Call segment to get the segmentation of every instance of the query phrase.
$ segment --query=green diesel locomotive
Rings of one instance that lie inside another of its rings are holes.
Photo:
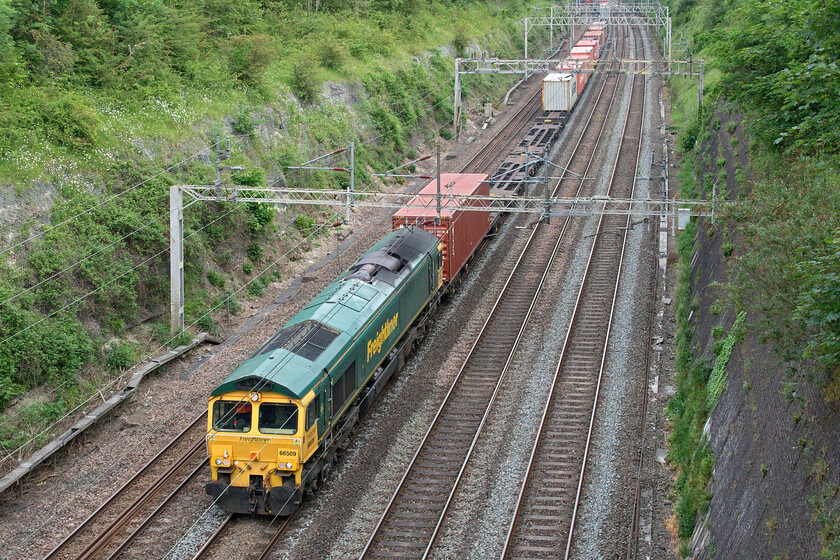
[[[315,486],[334,460],[336,451],[344,445],[350,432],[411,349],[413,343],[426,326],[426,319],[438,302],[441,293],[443,256],[441,243],[436,236],[413,226],[393,231],[372,248],[288,322],[250,358],[241,364],[213,391],[209,401],[207,444],[213,477],[205,490],[228,512],[286,515],[298,508],[305,489]]]

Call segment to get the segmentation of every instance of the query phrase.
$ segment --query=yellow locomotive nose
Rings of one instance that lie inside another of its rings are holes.
[[[225,510],[245,513],[270,513],[298,502],[302,468],[301,445],[303,439],[299,401],[284,396],[252,392],[231,392],[210,401],[211,416],[207,441],[213,482],[207,485],[207,491]]]

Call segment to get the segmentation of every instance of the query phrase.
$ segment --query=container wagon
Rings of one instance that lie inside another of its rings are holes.
[[[431,180],[407,206],[397,211],[392,217],[393,229],[414,226],[434,234],[441,241],[443,260],[443,281],[446,285],[455,279],[490,228],[490,211],[485,211],[450,209],[463,207],[469,204],[486,207],[486,203],[482,201],[468,202],[458,196],[489,196],[489,185],[486,174],[463,174],[445,173],[440,176],[442,210],[438,221],[437,206],[437,179]]]

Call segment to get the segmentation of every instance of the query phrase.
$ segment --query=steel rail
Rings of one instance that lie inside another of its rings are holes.
[[[532,306],[520,329],[515,346],[511,349],[510,354],[479,426],[460,469],[457,477],[448,497],[442,513],[438,520],[428,545],[423,555],[423,559],[428,558],[435,544],[446,515],[457,490],[461,479],[471,457],[501,386],[509,366],[513,359],[521,337],[524,332],[534,306],[542,290],[545,281],[565,238],[565,234],[571,218],[567,216],[564,223],[537,289]],[[587,172],[591,166],[600,145],[601,138],[607,118],[605,117],[600,129],[598,137],[587,164]],[[578,192],[583,188],[584,181],[579,179]],[[556,183],[555,190],[559,189],[564,176]],[[608,116],[613,100],[612,96],[606,113]],[[599,94],[599,99],[606,85],[605,81]],[[580,136],[578,147],[584,136]],[[593,111],[590,115],[590,120],[595,111],[593,106]],[[564,175],[569,174],[567,166]],[[570,157],[570,161],[574,158],[574,154]],[[576,177],[569,178],[577,181]]]
[[[577,154],[594,116],[598,105],[607,86],[607,80],[604,80],[593,104],[593,108],[584,126],[584,133],[579,137],[571,155],[570,155],[560,178],[552,189],[555,195],[564,179],[569,179],[578,183],[576,195],[580,195],[584,185],[584,178],[590,170],[601,143],[607,120],[611,110],[618,84],[618,79],[611,93],[605,114],[583,173],[578,177],[571,172],[571,165]],[[423,555],[424,559],[428,557],[432,550],[451,502],[456,492],[462,476],[474,449],[502,382],[500,378],[480,425],[462,465],[457,478],[448,498],[443,511],[437,523],[429,543]],[[537,293],[534,297],[535,303],[545,280],[564,239],[571,218],[567,217],[564,222],[548,264],[541,280]],[[517,348],[513,347],[502,374],[504,376]],[[526,325],[523,323],[520,333],[524,332]]]
[[[498,133],[461,168],[460,173],[476,173],[488,170],[493,161],[504,154],[504,150],[510,142],[518,138],[517,133],[522,129],[523,125],[531,121],[536,114],[541,111],[540,99],[542,90],[538,90],[500,129]]]
[[[201,461],[195,468],[169,495],[164,501],[160,503],[140,525],[134,529],[128,537],[108,556],[106,560],[114,560],[120,556],[131,544],[135,539],[159,514],[189,482],[193,480],[204,467],[210,464],[206,461]]]
[[[192,448],[169,467],[161,477],[157,480],[115,520],[110,524],[106,530],[98,535],[92,542],[88,544],[78,556],[78,560],[88,560],[94,557],[124,528],[126,524],[133,520],[150,501],[161,492],[163,488],[193,458],[202,451],[203,440],[195,443]]]
[[[529,483],[532,479],[536,458],[542,442],[549,413],[555,401],[554,396],[561,370],[565,365],[575,327],[580,319],[584,290],[588,284],[592,271],[597,249],[600,245],[599,241],[604,233],[603,228],[606,217],[602,215],[599,220],[595,241],[591,248],[585,272],[579,288],[572,315],[540,422],[537,433],[517,500],[502,552],[502,558],[508,556]],[[582,462],[565,550],[565,559],[569,557],[587,459],[592,438],[595,416],[607,353],[617,298],[630,223],[628,218],[624,230],[616,275],[597,378]],[[619,154],[614,163],[610,179],[610,191],[615,187],[616,172],[621,159],[621,150],[630,117],[632,113],[632,101],[624,122],[622,135],[622,143],[619,148]],[[643,122],[639,127],[639,140],[633,167],[633,176],[638,166]],[[644,112],[644,85],[642,81],[642,120]],[[635,81],[631,86],[631,91],[635,85]],[[603,263],[610,267],[612,263]]]
[[[181,441],[184,436],[206,417],[206,410],[196,418],[183,430],[177,435],[162,449],[142,467],[125,483],[119,488],[101,505],[44,557],[44,560],[51,560],[57,557],[58,554],[73,541],[79,537],[82,532],[89,528],[98,517],[102,515],[105,509],[124,494],[137,480],[140,477],[147,473],[154,465],[158,464],[160,458],[174,446]]]
[[[610,311],[610,321],[607,330],[607,337],[604,343],[604,350],[601,360],[601,366],[598,373],[598,384],[595,390],[595,399],[592,405],[592,415],[589,421],[589,430],[586,437],[586,447],[583,452],[583,456],[574,507],[572,511],[572,522],[569,531],[569,537],[566,543],[566,549],[565,560],[569,559],[578,511],[580,507],[580,498],[583,487],[583,481],[586,474],[586,465],[592,440],[592,433],[595,423],[595,413],[597,412],[598,402],[610,338],[612,331],[612,321],[615,311],[615,306],[618,299],[618,290],[621,279],[621,269],[624,262],[625,251],[630,230],[630,215],[626,221],[622,243],[621,254],[618,264],[618,271]],[[639,147],[637,152],[635,170],[638,166],[638,157],[641,151],[641,137],[638,143]],[[644,121],[645,104],[642,103],[642,121]],[[639,129],[641,136],[644,127]],[[646,88],[642,88],[643,97]],[[632,189],[635,193],[635,182]]]
[[[641,384],[642,400],[640,408],[640,414],[641,424],[639,438],[639,448],[632,508],[626,560],[635,560],[638,555],[638,545],[639,523],[641,508],[641,486],[645,446],[645,440],[647,436],[647,425],[648,396],[652,355],[653,322],[655,318],[658,290],[658,266],[651,266],[651,281],[652,288],[646,340],[650,342],[646,346],[643,367],[643,379]],[[652,229],[652,235],[655,239],[656,229]]]
[[[591,442],[604,368],[606,361],[611,333],[612,321],[618,296],[619,287],[626,246],[630,229],[631,217],[627,216],[625,224],[620,260],[617,266],[617,276],[610,311],[610,319],[599,371],[598,382],[587,435],[586,446],[584,452],[573,511],[571,525],[564,559],[569,560],[576,521],[579,508],[582,489]],[[637,150],[633,170],[635,176],[641,151],[641,141],[644,130],[644,115],[646,107],[646,87],[645,78],[642,78],[642,103],[640,131],[637,139]],[[631,197],[635,194],[635,182],[632,182]],[[602,215],[601,222],[606,219]],[[629,117],[631,111],[628,111],[628,121]],[[634,75],[633,82],[637,79]]]
[[[285,519],[266,546],[257,560],[267,560],[269,557],[271,552],[279,539],[288,529],[291,523],[296,517],[301,509],[297,509]]]
[[[652,288],[649,301],[650,309],[647,324],[647,332],[643,368],[643,379],[641,385],[641,391],[639,449],[634,490],[628,543],[626,556],[626,560],[636,560],[638,553],[639,522],[641,511],[641,489],[645,452],[645,442],[647,435],[647,415],[649,399],[648,397],[653,348],[652,343],[657,305],[659,267],[653,265],[651,269],[650,283]],[[658,228],[651,228],[651,243],[655,246]]]
[[[193,560],[198,560],[203,557],[206,552],[217,541],[219,537],[227,528],[234,516],[234,513],[229,513],[222,523],[220,525],[211,535],[201,548],[197,551],[193,557]]]
[[[212,534],[197,552],[193,555],[192,560],[199,560],[205,557],[220,540],[225,533],[231,528],[231,522],[236,515],[229,513],[222,523]],[[300,510],[298,509],[284,519],[262,550],[257,560],[267,560],[281,536],[285,534],[293,521],[298,515]],[[245,519],[241,516],[237,516],[237,519]]]
[[[531,121],[536,114],[541,111],[541,87],[515,114],[504,123],[496,135],[465,164],[461,168],[460,173],[479,173],[487,171],[494,160],[503,154],[504,149],[513,139],[517,137],[516,133],[520,131],[524,124]],[[555,52],[549,59],[553,59],[562,49],[567,40],[563,40]]]
[[[366,557],[386,518],[418,458],[443,412],[465,371],[467,364],[474,353],[490,323],[495,317],[495,312],[499,307],[527,251],[539,228],[535,227],[531,233],[525,247],[519,256],[515,264],[480,331],[472,345],[462,366],[455,378],[421,442],[414,454],[399,483],[360,556],[361,559]]]

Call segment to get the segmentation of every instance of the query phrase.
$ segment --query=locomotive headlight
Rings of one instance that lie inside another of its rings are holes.
[[[217,466],[221,466],[222,464],[222,459],[218,458],[216,460],[215,458],[215,463]]]
[[[230,465],[230,460],[227,458],[226,458],[222,460],[222,465],[226,467]]]
[[[293,466],[291,462],[287,462],[286,461],[285,466],[288,469],[292,469],[292,465]]]

